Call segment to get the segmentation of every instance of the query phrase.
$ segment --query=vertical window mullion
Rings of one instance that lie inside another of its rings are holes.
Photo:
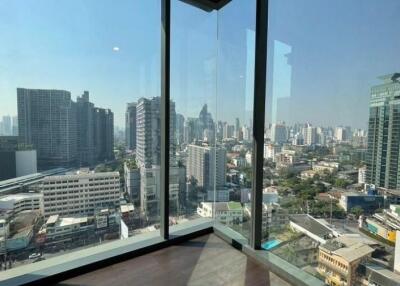
[[[253,249],[261,249],[262,227],[262,203],[263,181],[263,154],[264,138],[265,116],[266,82],[267,50],[267,36],[268,14],[268,0],[257,0],[256,9],[255,53],[254,95],[253,108],[253,175],[252,185],[251,206],[251,233],[250,244]]]
[[[161,154],[160,177],[160,235],[165,239],[169,239],[169,172],[170,128],[170,30],[171,8],[171,0],[161,0],[161,114],[160,118],[161,122]]]

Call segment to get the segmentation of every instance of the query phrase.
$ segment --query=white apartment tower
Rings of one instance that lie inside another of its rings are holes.
[[[188,178],[192,177],[197,180],[198,186],[213,190],[215,187],[219,187],[225,185],[226,179],[225,177],[226,173],[226,151],[224,148],[220,147],[200,146],[196,145],[188,145],[187,174]]]

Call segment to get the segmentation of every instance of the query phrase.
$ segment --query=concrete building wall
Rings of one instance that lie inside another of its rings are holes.
[[[24,151],[16,151],[15,153],[16,167],[16,175],[17,177],[31,174],[37,173],[37,157],[36,150],[28,150]]]

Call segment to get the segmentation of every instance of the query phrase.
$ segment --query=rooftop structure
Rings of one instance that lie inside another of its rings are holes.
[[[323,244],[330,238],[334,237],[334,231],[311,216],[306,214],[299,214],[297,215],[290,215],[289,218],[291,227],[297,231],[305,234],[315,240]]]

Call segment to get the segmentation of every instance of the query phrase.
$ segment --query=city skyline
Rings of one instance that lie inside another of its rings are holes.
[[[107,1],[94,9],[90,3],[50,2],[25,1],[23,6],[16,1],[5,1],[1,4],[0,28],[3,32],[4,44],[0,48],[2,63],[0,67],[0,92],[3,106],[0,116],[7,114],[16,114],[16,87],[70,90],[73,99],[85,90],[90,90],[93,101],[114,111],[116,126],[124,127],[125,103],[136,101],[141,97],[154,97],[160,94],[159,56],[160,52],[159,9],[159,1],[144,1],[139,3],[125,1],[117,5]],[[343,17],[340,25],[330,25],[336,10],[330,11],[330,6],[315,0],[300,4],[293,0],[282,3],[273,0],[270,8],[275,16],[271,18],[269,50],[271,54],[273,41],[280,41],[291,47],[291,53],[287,56],[291,69],[291,96],[280,103],[290,107],[290,121],[310,121],[317,125],[350,125],[356,127],[366,127],[370,87],[378,82],[377,76],[398,71],[398,65],[391,58],[392,53],[400,48],[400,40],[391,35],[399,24],[395,17],[399,7],[397,1],[388,1],[384,7],[375,1],[354,1],[341,3]],[[177,48],[172,49],[171,61],[171,95],[176,104],[176,112],[189,117],[196,115],[199,100],[208,104],[212,113],[216,105],[229,98],[214,120],[232,121],[238,116],[242,122],[247,122],[248,113],[232,114],[235,102],[245,105],[245,101],[251,94],[244,95],[247,81],[251,81],[246,60],[254,47],[251,42],[245,47],[239,43],[246,40],[254,25],[248,18],[228,23],[238,30],[237,34],[228,33],[225,13],[238,13],[237,8],[227,7],[227,12],[204,14],[198,11],[191,20],[195,24],[178,28],[189,20],[185,14],[188,8],[186,4],[172,2],[175,13],[172,35]],[[272,60],[268,63],[269,79],[272,84],[288,76],[287,73],[274,72]],[[220,26],[218,52],[222,56],[217,59],[215,49],[215,25],[218,20]],[[175,60],[181,53],[185,58],[186,50],[190,50],[192,59],[186,66]],[[310,13],[308,18],[298,21],[299,10],[304,11],[318,10],[318,14]],[[122,17],[105,19],[97,16],[109,10]],[[51,13],[53,9],[66,11],[69,18],[60,22],[58,13]],[[232,47],[235,55],[240,55],[237,65],[228,64]],[[129,12],[144,9],[150,13],[131,18]],[[213,83],[217,63],[219,80],[217,92]],[[266,97],[281,98],[279,94],[273,95],[270,85]],[[300,36],[293,29],[310,31]],[[243,5],[246,13],[252,9],[252,5]],[[102,36],[97,36],[94,31],[103,30]],[[378,29],[379,33],[369,33],[371,28]],[[338,41],[344,41],[347,45],[334,45]],[[182,71],[188,72],[188,76],[182,77]],[[191,103],[186,97],[190,90]],[[25,39],[31,43],[27,45],[20,39]],[[316,105],[320,106],[319,110],[312,109]],[[312,68],[308,65],[310,61],[314,62]],[[267,117],[273,112],[267,109]],[[380,45],[388,41],[391,45]],[[353,64],[347,65],[349,58]],[[383,16],[386,21],[379,21]],[[189,31],[191,38],[186,38]],[[313,80],[318,75],[319,81]],[[226,60],[222,55],[228,55]]]

